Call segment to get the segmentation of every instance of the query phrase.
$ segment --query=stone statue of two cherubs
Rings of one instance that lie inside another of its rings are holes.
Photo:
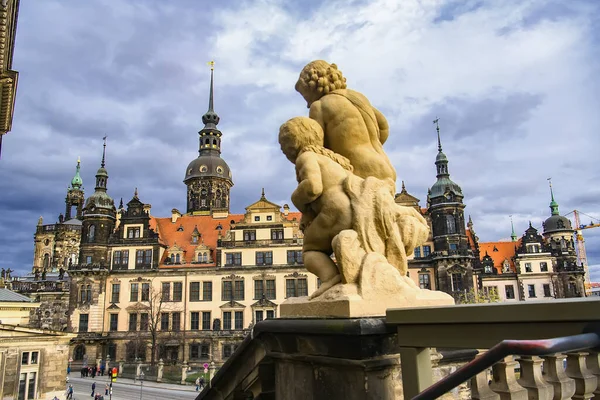
[[[301,227],[304,232],[303,257],[305,268],[320,279],[321,287],[311,295],[312,302],[352,298],[376,301],[380,295],[387,296],[397,294],[403,299],[402,304],[411,305],[422,300],[429,304],[452,304],[451,297],[439,292],[422,291],[407,276],[407,258],[417,246],[426,240],[429,230],[427,223],[421,214],[413,208],[399,206],[394,202],[396,171],[382,148],[390,133],[386,118],[361,94],[346,87],[346,80],[336,65],[318,59],[304,67],[295,88],[305,99],[310,110],[309,117],[294,117],[282,125],[279,134],[279,142],[286,157],[295,164],[298,186],[292,195],[292,202],[302,213]]]

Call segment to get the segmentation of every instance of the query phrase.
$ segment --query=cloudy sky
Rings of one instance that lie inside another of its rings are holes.
[[[104,135],[108,135],[107,162],[110,196],[128,201],[136,188],[155,216],[168,216],[172,207],[185,211],[186,189],[182,182],[187,164],[196,157],[201,118],[207,107],[209,72],[206,61],[215,60],[215,107],[222,120],[223,156],[231,167],[234,181],[232,212],[238,212],[259,197],[263,186],[270,201],[287,204],[295,183],[292,166],[281,153],[277,143],[278,126],[290,117],[307,114],[306,104],[293,88],[299,72],[306,63],[317,58],[337,63],[351,88],[361,91],[388,117],[392,132],[385,148],[408,190],[425,204],[427,189],[435,180],[436,139],[432,119],[440,117],[443,147],[449,158],[452,178],[462,186],[467,207],[481,241],[496,241],[510,237],[510,214],[520,236],[530,219],[536,227],[549,215],[548,176],[552,179],[562,215],[576,209],[595,218],[600,217],[600,170],[598,166],[600,119],[600,4],[596,1],[561,0],[447,1],[437,0],[309,1],[85,0],[21,1],[13,66],[20,74],[13,129],[4,139],[0,171],[0,265],[22,273],[31,269],[33,254],[33,235],[39,215],[52,224],[64,210],[64,197],[79,155],[86,194],[92,194]],[[600,228],[585,231],[589,264],[596,265],[594,279],[600,282]]]

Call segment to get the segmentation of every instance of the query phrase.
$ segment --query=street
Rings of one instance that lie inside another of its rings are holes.
[[[173,384],[161,384],[154,382],[148,382],[144,381],[142,394],[139,380],[134,385],[133,380],[117,378],[117,382],[113,383],[112,400],[137,400],[141,399],[152,400],[175,399],[194,399],[199,393],[194,390],[195,386],[184,386]],[[83,378],[71,376],[69,379],[69,384],[73,384],[74,394],[73,399],[78,400],[91,399],[91,384],[96,381],[96,391],[104,395],[105,386],[108,382],[107,376],[102,376],[95,378]],[[111,396],[105,396],[104,399],[109,400]]]

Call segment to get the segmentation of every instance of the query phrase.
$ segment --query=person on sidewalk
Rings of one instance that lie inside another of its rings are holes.
[[[67,400],[72,400],[73,398],[73,387],[74,386],[70,385],[69,386],[66,393],[67,396],[66,397]]]
[[[94,397],[96,385],[96,381],[95,383],[94,381],[91,387],[92,388],[91,397]]]
[[[196,387],[196,391],[199,391],[200,383],[200,377],[197,377],[196,381],[195,382]]]
[[[105,395],[108,396],[109,394],[109,386],[107,383],[105,386]]]

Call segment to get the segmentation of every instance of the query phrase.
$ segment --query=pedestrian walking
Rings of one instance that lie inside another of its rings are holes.
[[[108,396],[109,394],[109,386],[107,383],[105,386],[105,395]]]
[[[95,383],[94,381],[91,387],[92,391],[91,393],[91,397],[94,397],[96,385],[96,381]]]
[[[74,386],[70,385],[69,386],[66,393],[66,399],[68,400],[72,400],[73,398],[73,387]]]
[[[197,377],[196,381],[195,382],[196,387],[196,391],[199,391],[200,381],[200,377]]]

